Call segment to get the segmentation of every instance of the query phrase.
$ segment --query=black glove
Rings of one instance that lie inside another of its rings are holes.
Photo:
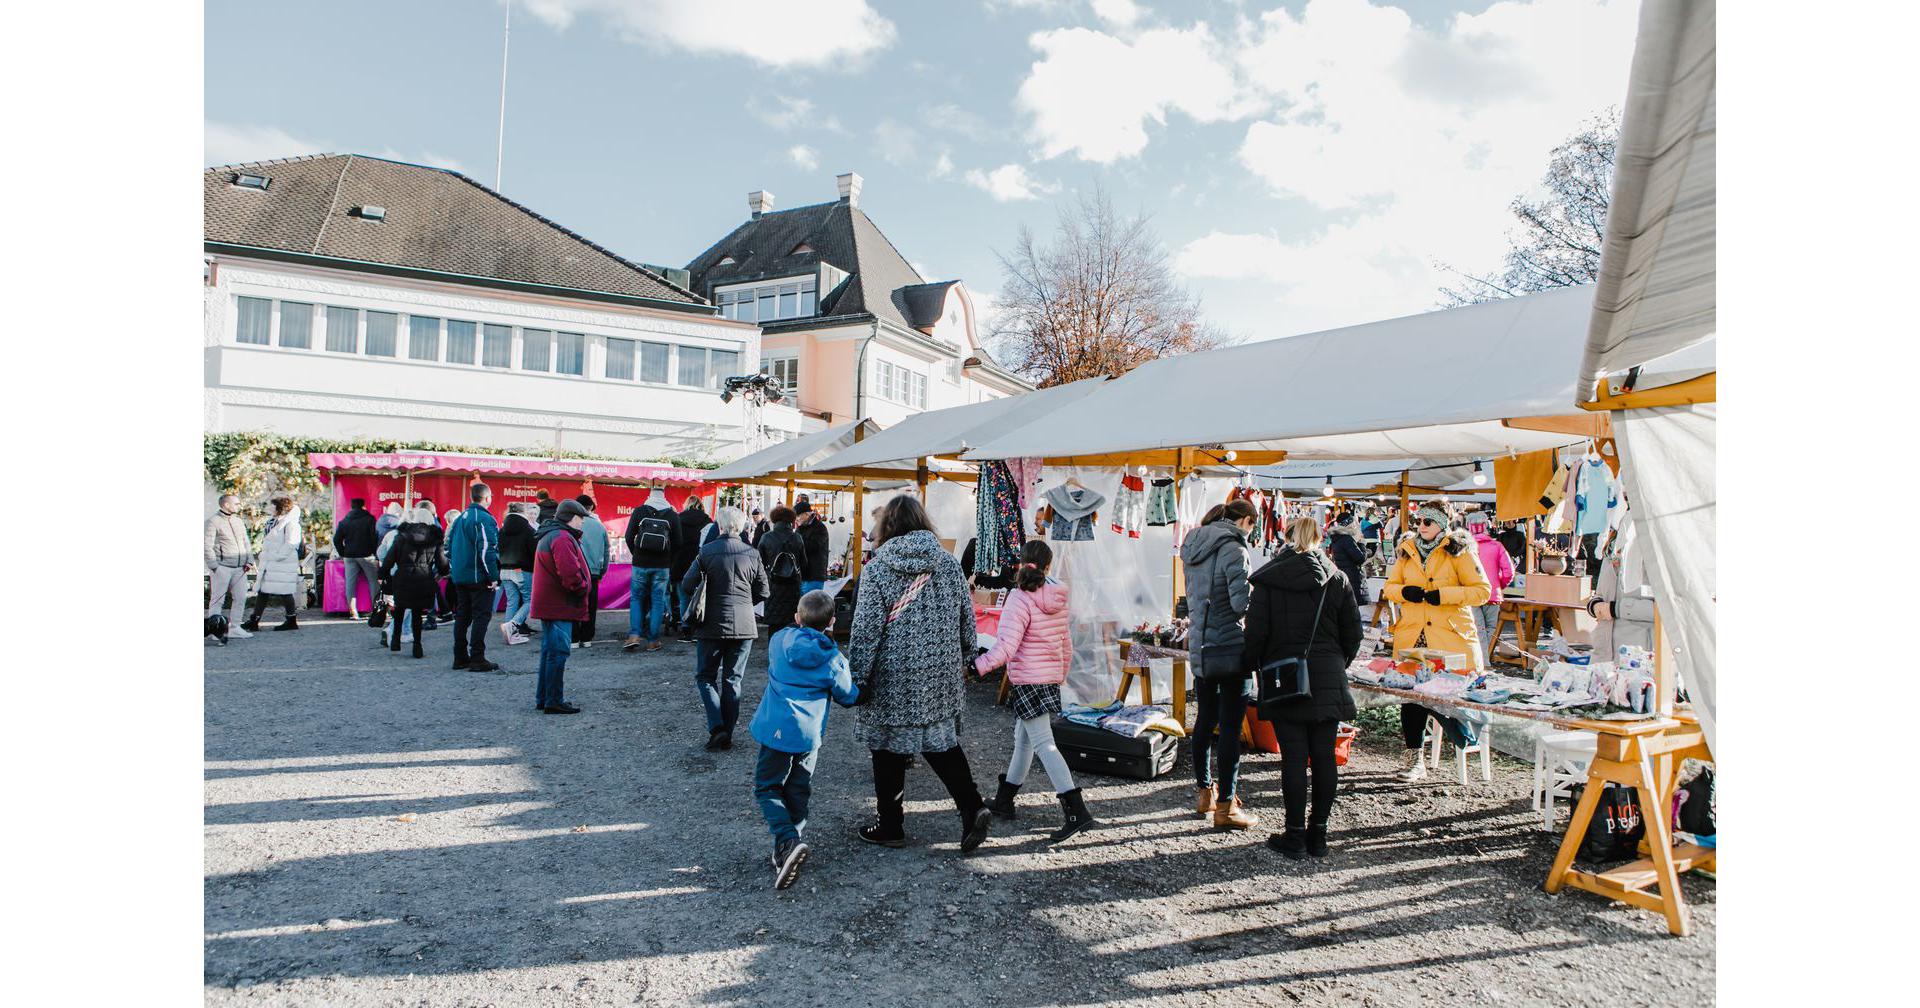
[[[1423,603],[1428,601],[1427,594],[1423,588],[1415,585],[1407,585],[1402,588],[1402,596],[1405,601],[1412,603]]]

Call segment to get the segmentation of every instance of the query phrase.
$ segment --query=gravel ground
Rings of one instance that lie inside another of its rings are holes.
[[[1082,778],[1100,828],[1052,850],[1041,841],[1060,815],[1037,766],[1017,824],[1001,824],[979,852],[959,855],[957,818],[925,766],[909,773],[908,848],[870,848],[851,836],[872,810],[869,766],[846,711],[834,713],[816,776],[810,860],[793,890],[772,891],[766,834],[751,797],[752,744],[708,755],[685,644],[646,657],[618,651],[626,614],[605,614],[598,647],[573,653],[567,691],[587,712],[560,718],[532,710],[534,645],[492,648],[502,673],[450,672],[448,629],[428,633],[426,661],[378,651],[366,627],[322,619],[206,651],[205,985],[209,1004],[446,1005],[655,1004],[813,1005],[1298,1004],[1701,1005],[1715,996],[1715,884],[1689,876],[1696,935],[1671,939],[1658,917],[1572,890],[1550,897],[1539,887],[1559,839],[1534,827],[1526,765],[1499,760],[1493,783],[1400,785],[1390,776],[1398,742],[1368,735],[1344,771],[1329,859],[1294,864],[1264,847],[1265,831],[1215,833],[1192,814],[1189,759],[1158,781]],[[974,685],[967,739],[976,779],[989,786],[1010,751],[1010,721],[987,680]],[[1254,756],[1243,766],[1243,795],[1256,814],[1279,819],[1278,757]],[[742,706],[744,726],[764,684],[764,647],[756,646]]]

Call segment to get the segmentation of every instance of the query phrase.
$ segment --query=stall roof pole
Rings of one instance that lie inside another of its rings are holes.
[[[865,514],[864,499],[864,477],[855,476],[852,482],[852,490],[854,503],[853,526],[850,541],[850,555],[847,566],[849,577],[858,579],[863,565],[864,525]],[[864,426],[856,426],[853,436],[856,443],[864,439]]]
[[[1402,472],[1399,481],[1399,496],[1400,514],[1399,531],[1403,535],[1410,530],[1410,520],[1411,516],[1409,498],[1408,473]]]
[[[916,472],[916,480],[920,500],[923,505],[926,503],[929,479],[929,471],[928,460],[924,457],[917,459]]]

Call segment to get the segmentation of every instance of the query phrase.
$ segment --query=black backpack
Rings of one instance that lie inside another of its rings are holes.
[[[770,577],[785,580],[798,580],[801,574],[799,562],[792,552],[783,549],[777,552],[772,565],[768,572]]]
[[[1646,833],[1637,790],[1626,785],[1610,783],[1605,785],[1578,851],[1579,860],[1590,863],[1604,863],[1636,858],[1638,843]]]
[[[668,551],[671,541],[671,526],[668,520],[659,516],[655,513],[651,513],[640,519],[635,540],[638,552],[660,553]]]

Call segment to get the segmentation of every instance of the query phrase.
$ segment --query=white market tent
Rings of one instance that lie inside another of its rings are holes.
[[[1710,750],[1717,737],[1717,514],[1716,207],[1716,5],[1710,0],[1644,0],[1631,70],[1609,219],[1588,338],[1579,369],[1579,402],[1588,409],[1609,409],[1623,461],[1623,474],[1646,575],[1659,601],[1667,651],[1686,686]]]
[[[1007,433],[963,455],[967,460],[1057,455],[1108,455],[1142,450],[1202,446],[1226,450],[1286,451],[1288,459],[1372,460],[1417,457],[1480,458],[1568,445],[1598,432],[1597,417],[1570,417],[1583,341],[1592,312],[1592,287],[1575,287],[1316,333],[1154,360],[1049,414],[1047,422]]]
[[[814,468],[823,472],[851,467],[865,467],[904,463],[910,469],[921,458],[957,455],[1000,434],[1039,422],[1044,416],[1095,391],[1107,378],[1099,377],[1013,396],[915,414],[819,462]]]
[[[708,479],[726,482],[745,482],[763,480],[774,474],[792,471],[808,471],[819,461],[880,430],[880,426],[872,419],[862,419],[775,444],[745,456],[709,473]]]
[[[1294,495],[1321,494],[1329,479],[1336,493],[1367,494],[1383,492],[1405,475],[1411,487],[1422,491],[1437,490],[1453,493],[1457,484],[1467,484],[1458,492],[1483,492],[1492,488],[1490,467],[1482,471],[1488,481],[1479,485],[1470,484],[1474,459],[1399,458],[1355,460],[1291,459],[1276,465],[1250,469],[1256,485]]]

